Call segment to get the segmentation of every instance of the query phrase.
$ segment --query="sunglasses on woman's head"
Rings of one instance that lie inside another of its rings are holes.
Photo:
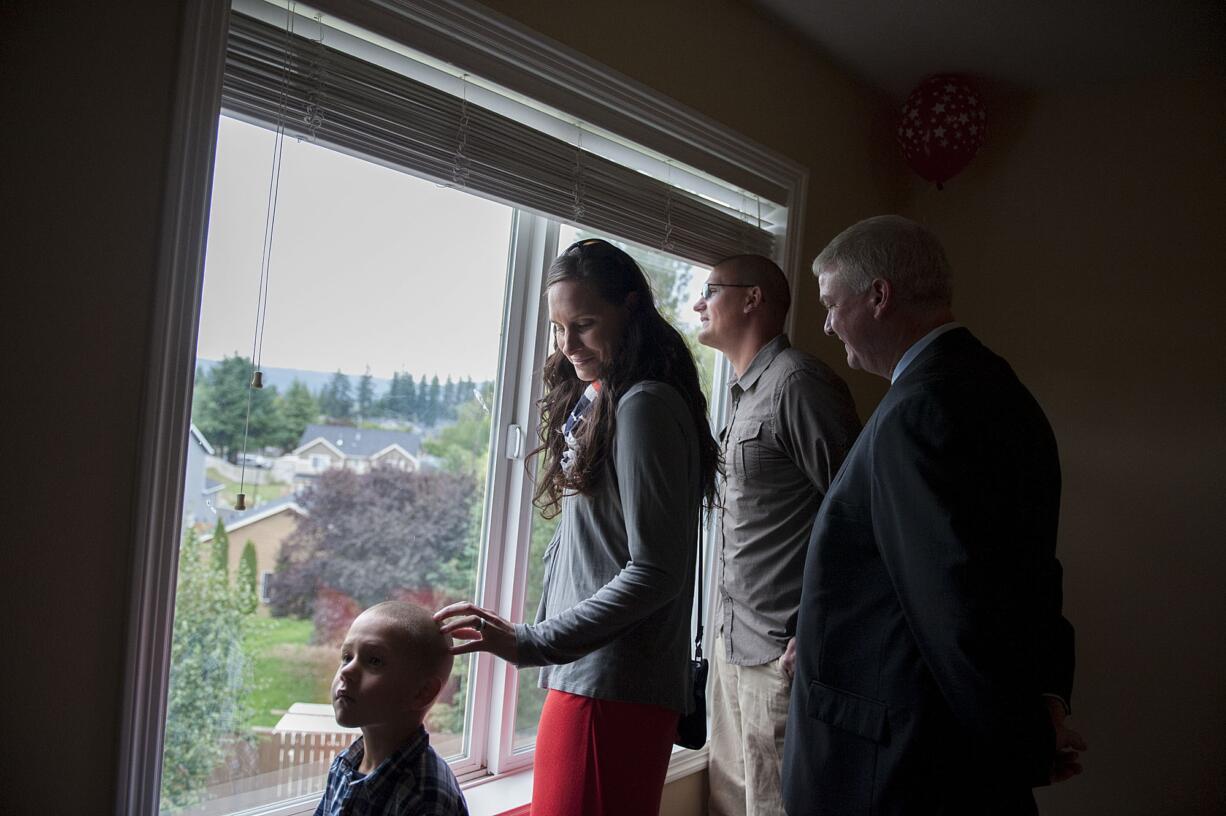
[[[590,238],[577,241],[573,243],[567,248],[563,254],[568,253],[576,249],[581,250],[599,246],[600,247],[611,248],[616,249],[610,243],[602,239]]]

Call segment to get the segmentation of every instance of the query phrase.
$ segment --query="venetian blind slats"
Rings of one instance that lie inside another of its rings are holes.
[[[238,13],[232,13],[222,102],[223,110],[244,119],[275,128],[283,108],[285,132],[427,178],[596,231],[664,250],[707,266],[728,256],[748,252],[771,255],[774,239],[771,233],[691,194],[421,82]]]

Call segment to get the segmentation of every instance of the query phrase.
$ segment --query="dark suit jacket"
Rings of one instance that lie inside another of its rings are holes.
[[[1055,557],[1060,481],[1055,439],[1041,409],[1004,360],[989,351],[963,328],[939,336],[917,357],[881,401],[829,489],[810,538],[797,629],[797,665],[787,729],[783,779],[786,808],[790,816],[876,814],[1033,814],[1032,785],[1045,783],[1054,753],[1054,737],[1042,693],[1070,694],[1073,668],[1072,628],[1061,615],[1061,568]]]

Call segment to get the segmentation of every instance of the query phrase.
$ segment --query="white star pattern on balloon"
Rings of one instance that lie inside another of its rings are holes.
[[[906,159],[921,176],[939,185],[959,171],[971,160],[984,141],[986,114],[976,91],[957,77],[938,75],[923,82],[911,93],[900,110],[896,137]]]

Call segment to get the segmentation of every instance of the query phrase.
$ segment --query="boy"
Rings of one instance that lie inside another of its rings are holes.
[[[335,718],[341,726],[361,728],[363,736],[335,758],[330,768],[326,790],[314,816],[468,816],[467,806],[452,771],[430,745],[422,721],[450,674],[453,658],[449,652],[450,638],[442,634],[428,611],[410,604],[392,601],[376,604],[353,621],[341,649],[341,660],[331,687]]]

